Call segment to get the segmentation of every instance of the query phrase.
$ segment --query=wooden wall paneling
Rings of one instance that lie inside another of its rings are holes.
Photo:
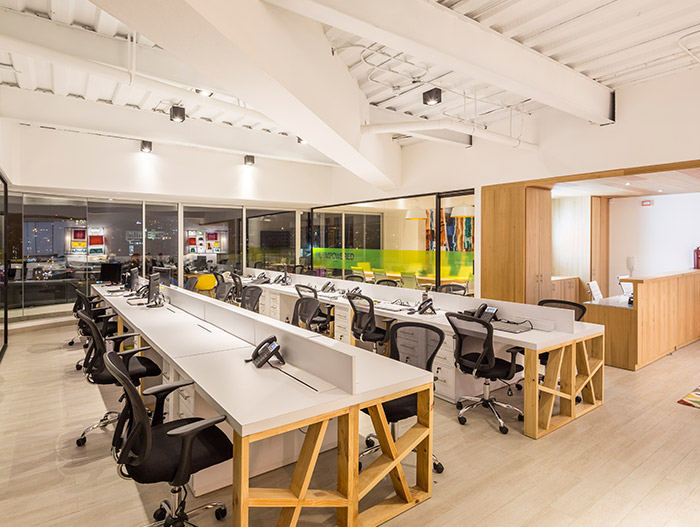
[[[482,297],[499,300],[518,302],[525,302],[525,186],[494,186],[482,188],[481,197],[481,249]]]
[[[590,223],[591,227],[590,276],[590,280],[596,280],[605,298],[609,295],[609,208],[610,199],[597,196],[591,198],[591,219]]]
[[[601,306],[594,304],[588,304],[584,321],[605,325],[606,329],[605,338],[605,364],[621,368],[632,370],[636,369],[638,349],[643,348],[643,341],[638,338],[638,313],[636,309],[629,309],[622,307]]]
[[[552,227],[552,217],[551,190],[530,187],[526,189],[525,214],[525,303],[536,304],[541,298],[546,298],[551,293],[552,247],[551,239]]]

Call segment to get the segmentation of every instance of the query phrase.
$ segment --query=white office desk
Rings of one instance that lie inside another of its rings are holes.
[[[379,356],[367,354],[333,341],[315,337],[306,341],[309,346],[327,347],[329,355],[336,352],[353,357],[355,385],[354,394],[336,387],[316,392],[268,366],[259,369],[243,362],[253,349],[253,345],[174,306],[150,309],[143,306],[130,306],[123,297],[109,295],[101,285],[92,287],[132,330],[138,332],[155,350],[171,359],[178,369],[194,381],[196,388],[218,411],[222,412],[233,429],[233,525],[248,526],[248,508],[253,507],[284,507],[282,514],[285,518],[292,510],[307,506],[337,507],[339,526],[378,525],[430,497],[432,490],[432,373]],[[291,489],[249,489],[250,444],[308,426]],[[338,428],[338,488],[308,490],[305,475],[314,468],[323,438],[332,418],[336,419]],[[380,403],[411,393],[418,393],[418,422],[394,443]],[[389,449],[358,476],[359,408],[368,408],[382,444]],[[390,474],[396,491],[395,496],[359,514],[358,501],[385,476]],[[409,456],[415,447],[417,451],[417,485],[409,489],[401,464],[394,461]],[[212,299],[182,291],[180,296],[187,299],[188,310],[206,313],[208,306],[217,307]],[[248,317],[247,311],[225,304],[232,317]],[[277,330],[283,343],[287,325],[278,323]],[[291,328],[287,342],[296,342],[298,328]],[[291,357],[300,350],[289,350]]]

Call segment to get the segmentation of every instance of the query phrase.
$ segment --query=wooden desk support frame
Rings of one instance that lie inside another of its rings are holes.
[[[249,436],[242,436],[234,431],[233,448],[233,527],[249,527],[249,509],[253,507],[282,507],[277,526],[296,526],[303,507],[337,507],[337,526],[342,527],[373,527],[385,522],[429,498],[432,492],[433,392],[432,383],[361,404]],[[306,426],[308,430],[288,488],[249,488],[249,449],[251,443]],[[329,422],[333,417],[338,419],[337,485],[335,490],[309,489],[309,485]],[[401,397],[418,392],[418,421],[398,439],[394,441],[382,406],[383,402]],[[383,453],[359,475],[359,411],[364,408],[368,409]],[[383,480],[388,474],[391,478],[396,494],[360,514],[358,502]],[[415,448],[417,455],[417,468],[416,485],[409,488],[401,463]]]
[[[604,332],[584,339],[572,341],[563,345],[537,351],[530,349],[525,349],[524,406],[524,434],[536,440],[603,404],[604,396],[604,365],[605,353]],[[539,355],[546,352],[550,353],[543,382],[539,385]],[[559,397],[559,414],[553,414],[555,399]],[[577,394],[582,394],[582,403],[576,404]]]

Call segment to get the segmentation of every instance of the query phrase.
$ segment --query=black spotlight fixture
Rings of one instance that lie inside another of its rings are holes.
[[[173,105],[170,109],[170,120],[174,122],[184,122],[186,118],[185,109],[184,107]]]
[[[436,105],[440,103],[442,99],[442,90],[439,88],[434,88],[423,93],[423,104],[430,106]]]
[[[302,137],[297,137],[297,140],[298,144],[307,144],[307,141],[301,138]]]
[[[140,148],[141,152],[147,153],[151,153],[152,151],[152,142],[143,140],[142,139]]]
[[[247,165],[251,166],[255,164],[255,157],[252,155],[245,155],[244,158],[244,164]]]

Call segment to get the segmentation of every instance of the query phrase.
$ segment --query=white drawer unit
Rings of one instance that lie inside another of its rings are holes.
[[[268,292],[267,301],[268,316],[276,320],[280,320],[280,294],[276,292]]]
[[[452,363],[441,360],[437,356],[433,362],[432,370],[436,378],[435,383],[435,396],[452,403],[456,402],[455,393],[455,368]]]
[[[350,343],[351,339],[351,313],[349,307],[341,306],[336,306],[334,309],[334,337],[335,339],[343,342]]]
[[[262,293],[259,299],[258,310],[259,313],[266,316],[269,316],[269,293],[266,288],[262,288]]]

